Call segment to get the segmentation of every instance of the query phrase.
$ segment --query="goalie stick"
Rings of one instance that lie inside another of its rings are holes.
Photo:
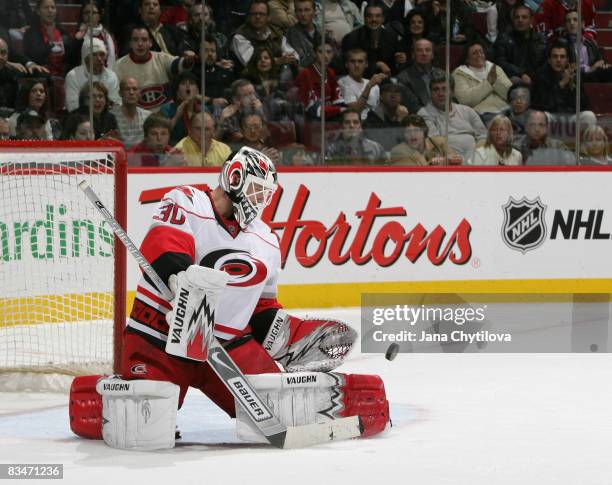
[[[275,416],[217,339],[213,336],[207,359],[210,366],[247,414],[254,426],[258,429],[271,445],[281,449],[298,448],[333,441],[358,437],[364,432],[359,416],[346,417],[323,423],[318,423],[300,426],[286,426]],[[171,291],[99,198],[86,180],[79,182],[79,187],[98,210],[143,270],[169,302],[173,299]]]

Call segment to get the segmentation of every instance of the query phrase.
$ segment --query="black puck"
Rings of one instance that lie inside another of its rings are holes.
[[[385,358],[390,361],[393,361],[397,355],[399,351],[399,344],[395,343],[392,343],[388,348],[385,355]]]

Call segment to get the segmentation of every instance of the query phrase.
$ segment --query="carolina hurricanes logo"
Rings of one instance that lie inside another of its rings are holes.
[[[242,185],[243,181],[242,173],[243,169],[242,163],[239,161],[234,161],[228,168],[227,174],[228,176],[228,180],[230,187],[234,189],[238,189]]]
[[[226,249],[211,252],[201,260],[200,265],[218,270],[225,271],[229,276],[228,286],[241,287],[254,286],[259,284],[266,280],[267,276],[267,267],[262,261],[256,258],[246,251]]]

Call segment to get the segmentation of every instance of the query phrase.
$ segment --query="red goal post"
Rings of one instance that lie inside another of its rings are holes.
[[[78,183],[85,178],[91,184],[122,226],[126,228],[127,160],[123,146],[119,142],[105,141],[91,142],[12,141],[0,143],[0,187],[3,202],[0,206],[0,390],[12,390],[65,387],[73,375],[117,371],[120,360],[120,336],[125,323],[126,265],[125,249],[97,211],[78,188]]]

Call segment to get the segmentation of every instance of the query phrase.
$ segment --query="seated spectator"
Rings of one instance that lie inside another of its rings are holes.
[[[508,31],[512,28],[512,9],[518,4],[523,3],[518,0],[497,0],[486,10],[487,28],[487,32],[486,37],[489,42],[495,43],[500,34],[506,33]],[[531,15],[531,8],[530,10],[530,17]],[[508,71],[504,69],[509,75]]]
[[[202,22],[204,22],[205,34],[206,41],[215,43],[218,56],[221,60],[229,57],[228,40],[225,35],[217,31],[213,16],[212,10],[209,4],[204,5],[199,2],[194,4],[188,9],[189,14],[185,32],[182,41],[179,51],[183,54],[185,51],[200,52],[202,44]]]
[[[383,84],[380,89],[380,104],[374,109],[369,111],[365,124],[368,136],[379,143],[388,151],[397,144],[402,137],[402,121],[409,113],[408,109],[401,104],[401,86],[389,82]]]
[[[575,122],[576,102],[576,64],[569,64],[569,50],[566,43],[556,43],[551,46],[548,57],[548,63],[537,71],[532,100],[532,106],[537,109],[551,113],[555,121],[565,119]],[[596,116],[592,111],[588,111],[588,101],[581,83],[580,88],[580,122],[589,125],[596,123]]]
[[[322,110],[324,109],[326,119],[332,119],[338,117],[344,108],[345,103],[333,69],[329,65],[334,55],[333,46],[330,39],[326,39],[322,45],[316,47],[316,61],[310,66],[301,70],[295,80],[306,115],[311,118],[320,119]],[[325,100],[321,101],[321,85],[322,79],[320,70],[321,66],[326,66],[325,87],[324,85]]]
[[[41,139],[54,140],[58,140],[61,133],[61,123],[56,119],[52,118],[48,118],[47,113],[49,113],[49,99],[46,81],[38,79],[26,79],[19,87],[16,102],[16,107],[17,111],[9,118],[11,136],[16,136],[16,126],[19,115],[24,111],[36,111],[45,122],[45,136]]]
[[[415,112],[430,102],[431,98],[429,87],[433,66],[434,56],[433,43],[427,39],[419,39],[412,46],[412,51],[413,63],[396,76],[397,81],[405,88],[403,95],[402,103],[412,112]]]
[[[490,119],[496,114],[508,108],[506,101],[508,90],[512,83],[500,67],[486,60],[485,48],[482,42],[474,41],[466,45],[462,65],[455,69],[452,74],[455,84],[455,95],[459,103],[470,106],[486,120]]]
[[[565,22],[565,15],[568,10],[576,9],[576,0],[569,1],[565,0],[544,0],[540,5],[538,11],[535,13],[534,20],[537,30],[543,33],[548,37],[552,37],[560,34]],[[596,12],[593,0],[581,0],[581,10],[584,23],[588,32],[596,34],[595,23]]]
[[[531,111],[527,121],[526,131],[526,135],[519,147],[523,159],[524,165],[573,165],[576,163],[574,154],[559,140],[548,137],[549,126],[547,114],[540,111]]]
[[[324,10],[325,20],[325,35],[331,35],[332,40],[339,46],[342,42],[344,37],[352,31],[360,27],[364,24],[363,18],[356,4],[350,0],[322,0],[321,4]],[[319,26],[322,25],[320,11],[316,12],[315,24]]]
[[[223,32],[225,31],[219,28],[216,23],[213,10],[210,4],[204,4],[203,17],[202,21],[204,22],[205,30],[205,39],[214,39],[217,45],[218,57],[222,59],[230,59],[230,46],[228,38]],[[232,12],[237,13],[238,8],[235,1],[232,5]],[[247,2],[247,6],[245,6],[245,18],[246,16],[246,9],[250,0],[239,0],[239,2]],[[228,30],[225,32],[232,32],[236,29]]]
[[[586,128],[583,134],[583,139],[581,147],[581,157],[579,163],[581,165],[608,165],[612,164],[612,158],[609,154],[609,141],[604,129],[598,125],[593,125]]]
[[[380,164],[386,161],[385,149],[378,143],[365,137],[359,112],[352,109],[347,109],[342,112],[342,129],[336,139],[327,143],[325,151],[325,162],[331,165],[347,165]]]
[[[8,45],[4,40],[0,39],[0,109],[4,110],[6,116],[15,109],[15,102],[18,86],[18,71],[12,67],[8,65]]]
[[[474,157],[468,163],[472,165],[502,165],[515,166],[522,165],[522,157],[520,152],[512,146],[513,140],[513,133],[511,121],[506,116],[500,115],[496,115],[489,124],[486,142],[475,150]]]
[[[115,72],[120,80],[130,76],[137,80],[141,90],[139,107],[156,112],[170,100],[170,82],[173,76],[185,70],[190,70],[195,61],[195,54],[187,54],[183,57],[175,57],[167,53],[151,51],[152,43],[149,31],[141,26],[135,26],[131,29],[130,40],[130,53],[116,61]]]
[[[195,4],[195,0],[180,0],[180,5],[175,5],[167,6],[162,13],[160,18],[161,24],[170,24],[185,30],[187,29],[187,25],[190,8]],[[196,53],[196,49],[192,49]]]
[[[274,63],[272,52],[267,47],[259,47],[255,49],[254,53],[243,72],[242,77],[250,81],[254,86],[261,97],[264,98],[274,95],[280,89],[279,76],[279,66]]]
[[[604,59],[603,54],[596,41],[583,30],[582,35],[582,47],[579,52],[576,42],[579,27],[578,18],[578,13],[574,10],[568,10],[565,16],[565,28],[561,38],[567,42],[569,47],[569,60],[571,64],[575,64],[578,58],[582,76],[582,82],[608,82],[612,81],[612,67]],[[584,26],[584,20],[581,25]]]
[[[462,156],[464,160],[471,160],[477,142],[486,138],[486,129],[479,116],[473,109],[467,106],[450,102],[448,120],[448,149],[453,150]],[[447,101],[453,98],[454,84],[452,76],[447,83],[444,71],[433,69],[430,84],[431,102],[417,113],[424,118],[427,124],[430,136],[446,136],[447,117],[445,112]]]
[[[269,5],[266,0],[253,0],[249,7],[247,21],[237,29],[231,43],[233,53],[242,65],[246,66],[257,47],[266,47],[273,53],[275,62],[278,66],[296,64],[300,61],[297,53],[288,43],[281,30],[269,24]]]
[[[422,39],[426,39],[428,34],[427,30],[427,26],[423,12],[419,10],[413,10],[408,13],[405,19],[404,35],[402,41],[406,52],[412,52],[417,41]]]
[[[188,166],[221,166],[229,157],[231,150],[229,146],[213,138],[216,129],[213,117],[208,113],[200,113],[193,114],[190,124],[189,135],[180,140],[175,147],[183,153]],[[201,144],[201,140],[202,120],[204,120],[204,147],[205,153],[202,157]]]
[[[250,81],[243,79],[238,79],[230,86],[231,96],[231,103],[223,109],[219,120],[220,130],[220,139],[228,143],[238,143],[242,141],[243,137],[240,126],[241,124],[240,120],[244,115],[252,113],[262,113],[263,109],[263,105],[257,96],[254,86]]]
[[[138,82],[134,77],[127,77],[120,82],[120,93],[122,102],[113,106],[112,111],[116,118],[119,131],[120,138],[126,149],[130,148],[141,141],[144,137],[143,125],[145,120],[150,116],[150,112],[139,107],[138,104],[140,93]]]
[[[401,121],[404,128],[404,141],[391,149],[390,162],[395,165],[445,165],[447,156],[446,142],[443,137],[428,137],[428,128],[423,117],[416,115],[408,115]],[[447,154],[460,164],[463,160],[458,154]]]
[[[29,27],[35,23],[35,16],[30,5],[29,0],[0,0],[0,11],[2,14],[0,17],[0,29],[4,29],[9,36],[5,40],[9,44],[13,41],[21,42],[25,32]]]
[[[281,155],[279,151],[267,144],[268,132],[265,122],[261,114],[257,113],[250,113],[243,116],[241,120],[242,139],[241,144],[258,150],[267,155],[276,166],[281,163]]]
[[[111,33],[106,29],[102,23],[102,19],[104,14],[102,3],[98,1],[83,3],[79,16],[80,22],[79,29],[74,36],[79,43],[88,44],[93,32],[94,39],[98,39],[103,42],[106,52],[106,67],[113,69],[117,58],[115,41]]]
[[[174,145],[187,135],[187,129],[191,118],[200,108],[202,100],[196,78],[191,72],[187,71],[178,75],[173,84],[173,101],[165,105],[160,109],[160,113],[170,119],[172,128],[169,144]]]
[[[93,56],[93,80],[103,83],[109,91],[109,97],[113,103],[120,103],[119,88],[119,81],[116,74],[105,66],[107,53],[105,44],[99,38],[93,38],[93,55],[90,50],[92,42],[88,41],[83,43],[82,48],[82,64],[67,73],[65,81],[65,104],[68,111],[72,111],[78,107],[78,102],[79,94],[84,85],[89,83],[90,73],[90,56]]]
[[[24,110],[19,114],[16,120],[16,130],[15,139],[20,140],[47,140],[47,134],[46,127],[48,120],[36,110]]]
[[[75,41],[56,23],[57,17],[57,9],[55,0],[36,0],[36,20],[24,34],[23,46],[25,55],[36,63],[48,69],[51,75],[55,76],[64,77],[65,73],[75,65],[76,49]]]
[[[109,138],[120,138],[117,121],[114,115],[110,110],[112,106],[112,102],[109,98],[108,91],[104,84],[94,80],[92,84],[93,89],[90,96],[90,88],[89,84],[84,85],[79,96],[79,105],[78,112],[89,115],[90,107],[93,113],[93,123],[94,139]]]
[[[68,115],[64,122],[60,140],[67,140],[86,141],[95,139],[88,115],[77,111]]]
[[[162,166],[185,165],[185,161],[183,155],[179,150],[174,148],[169,144],[171,125],[171,121],[159,114],[153,114],[145,120],[143,127],[144,133],[144,137],[143,141],[131,147],[128,151],[128,165],[133,166],[153,167]]]
[[[452,44],[464,44],[472,41],[479,37],[477,32],[476,32],[472,18],[475,13],[476,9],[472,2],[466,2],[462,0],[451,0],[450,19],[451,32],[450,33],[450,39]],[[424,0],[419,2],[415,9],[423,13],[426,25],[428,26],[428,37],[435,43],[444,43],[446,38],[446,22],[447,8],[446,3],[439,0]]]
[[[529,115],[530,102],[531,96],[528,84],[524,83],[517,83],[512,85],[508,92],[507,100],[509,104],[509,108],[503,111],[502,114],[509,118],[511,122],[515,138],[515,144],[520,143],[526,132],[525,126]]]
[[[384,21],[383,7],[377,2],[366,5],[365,14],[366,25],[358,28],[346,35],[342,40],[342,50],[345,54],[349,49],[360,48],[366,50],[368,61],[368,67],[364,75],[369,78],[379,72],[389,75],[399,72],[407,63],[408,57],[397,35],[393,32],[387,30],[383,27]]]
[[[230,2],[224,2],[216,0],[206,3],[214,3],[215,15],[215,22],[219,31],[222,32],[232,33],[244,23],[248,15],[248,9],[252,0],[233,0]]]
[[[140,21],[148,30],[152,43],[151,50],[157,52],[162,52],[174,56],[184,55],[180,50],[183,35],[178,27],[173,24],[161,24],[161,9],[160,0],[139,0],[139,7]]]
[[[314,46],[321,44],[321,36],[319,26],[313,22],[315,14],[315,5],[314,0],[295,0],[295,8],[297,23],[288,29],[285,35],[288,43],[298,54],[300,61],[300,67],[309,67],[315,60],[315,51]]]
[[[295,13],[295,7],[294,0],[269,0],[269,4],[270,10],[269,14],[270,20],[270,24],[285,32],[297,23],[297,19]]]
[[[526,5],[518,4],[511,9],[512,27],[508,32],[501,31],[493,46],[494,60],[514,83],[521,81],[528,85],[532,85],[536,70],[545,63],[547,44],[546,39],[543,34],[535,32],[532,26],[532,12]]]
[[[5,117],[0,117],[0,141],[3,140],[9,140],[10,138],[9,122],[8,119],[4,118]]]
[[[387,76],[382,73],[375,74],[370,80],[362,78],[367,67],[367,53],[362,49],[350,49],[346,54],[346,66],[348,71],[348,75],[342,77],[337,81],[342,93],[342,97],[348,107],[356,110],[361,113],[362,120],[366,119],[370,110],[378,108],[380,93],[379,85]]]
[[[205,100],[208,108],[212,111],[218,107],[222,109],[228,104],[226,97],[226,92],[229,86],[234,82],[235,78],[233,70],[234,65],[232,61],[227,59],[218,59],[217,53],[218,49],[215,40],[207,38],[202,44],[200,58],[203,58],[205,63]],[[198,86],[201,86],[201,65],[198,61],[191,71],[196,75]]]

